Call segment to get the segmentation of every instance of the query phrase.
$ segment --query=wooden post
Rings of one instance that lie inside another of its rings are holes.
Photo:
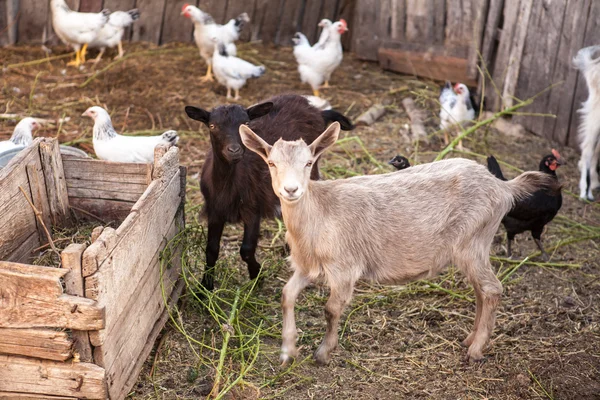
[[[66,182],[59,145],[57,140],[46,139],[40,142],[40,155],[46,186],[47,195],[50,208],[50,214],[53,226],[65,226],[70,222],[69,205],[68,195]]]
[[[85,244],[77,244],[73,243],[61,252],[62,268],[70,270],[63,278],[66,293],[76,296],[84,297],[84,279],[82,273],[82,255],[86,248]],[[74,340],[74,347],[80,361],[85,362],[93,362],[93,354],[92,349],[87,331],[76,330],[72,330],[72,337]]]

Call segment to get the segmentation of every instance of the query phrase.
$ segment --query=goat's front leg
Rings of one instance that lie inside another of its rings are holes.
[[[298,352],[296,346],[297,334],[295,320],[294,309],[297,298],[300,293],[309,283],[309,279],[299,273],[297,269],[284,287],[282,293],[282,310],[283,314],[282,335],[282,342],[280,359],[283,365],[286,365],[298,356]]]
[[[247,263],[249,275],[251,280],[257,278],[260,272],[261,266],[257,261],[255,257],[260,231],[260,224],[261,220],[259,215],[256,215],[251,223],[244,223],[244,235],[241,247],[240,248],[240,254],[243,261]]]
[[[326,333],[323,341],[313,355],[318,364],[324,365],[328,364],[330,360],[332,351],[337,347],[338,341],[338,327],[341,316],[346,306],[350,301],[352,297],[355,282],[349,281],[347,282],[340,282],[330,288],[330,296],[325,307],[325,315],[327,323]]]
[[[206,250],[206,265],[201,285],[207,290],[212,291],[214,287],[214,269],[219,256],[220,242],[225,223],[223,219],[218,221],[209,221],[208,226],[208,236]]]

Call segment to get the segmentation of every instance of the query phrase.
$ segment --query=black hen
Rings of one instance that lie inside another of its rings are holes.
[[[562,196],[559,190],[556,195],[543,190],[540,190],[533,193],[533,195],[525,199],[516,202],[512,210],[503,218],[502,222],[507,232],[507,252],[508,258],[512,256],[511,244],[514,239],[515,235],[530,230],[535,242],[542,254],[542,257],[546,262],[549,258],[542,245],[541,236],[545,225],[549,223],[555,217],[562,205]],[[556,169],[564,163],[558,152],[553,149],[552,154],[544,156],[541,161],[538,170],[553,176],[558,180],[556,176]],[[502,180],[506,180],[497,161],[493,156],[487,157],[488,169],[493,175]]]
[[[405,157],[398,155],[397,155],[387,163],[393,166],[398,170],[402,170],[410,167],[410,163],[408,159]]]

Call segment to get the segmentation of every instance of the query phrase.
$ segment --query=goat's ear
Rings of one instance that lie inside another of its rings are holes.
[[[256,119],[261,117],[269,113],[273,107],[273,103],[271,102],[265,102],[253,106],[246,109],[246,111],[248,115],[250,120]]]
[[[210,119],[210,112],[203,109],[191,106],[186,106],[185,111],[190,118],[199,121],[203,122],[207,127]]]
[[[320,156],[325,150],[336,142],[338,138],[340,130],[340,122],[333,122],[309,147],[314,157]]]
[[[267,162],[269,154],[271,150],[272,146],[270,145],[257,135],[246,125],[242,124],[239,128],[239,133],[242,141],[245,147],[261,156]]]

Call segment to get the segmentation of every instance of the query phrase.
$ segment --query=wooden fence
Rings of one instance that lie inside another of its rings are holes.
[[[318,23],[322,18],[336,19],[343,18],[352,22],[352,14],[356,0],[65,0],[72,9],[89,12],[97,12],[104,8],[112,10],[127,10],[135,7],[140,10],[141,18],[134,24],[129,39],[136,41],[147,41],[159,44],[174,42],[192,42],[193,23],[180,14],[184,4],[196,5],[213,16],[217,22],[222,23],[246,11],[251,18],[250,29],[245,29],[241,39],[245,41],[261,40],[265,43],[274,43],[280,45],[291,45],[291,39],[296,31],[303,31],[312,42],[317,37]],[[0,45],[20,43],[41,43],[42,38],[54,42],[51,19],[50,0],[0,0]],[[344,43],[349,47],[350,35],[344,35]]]

